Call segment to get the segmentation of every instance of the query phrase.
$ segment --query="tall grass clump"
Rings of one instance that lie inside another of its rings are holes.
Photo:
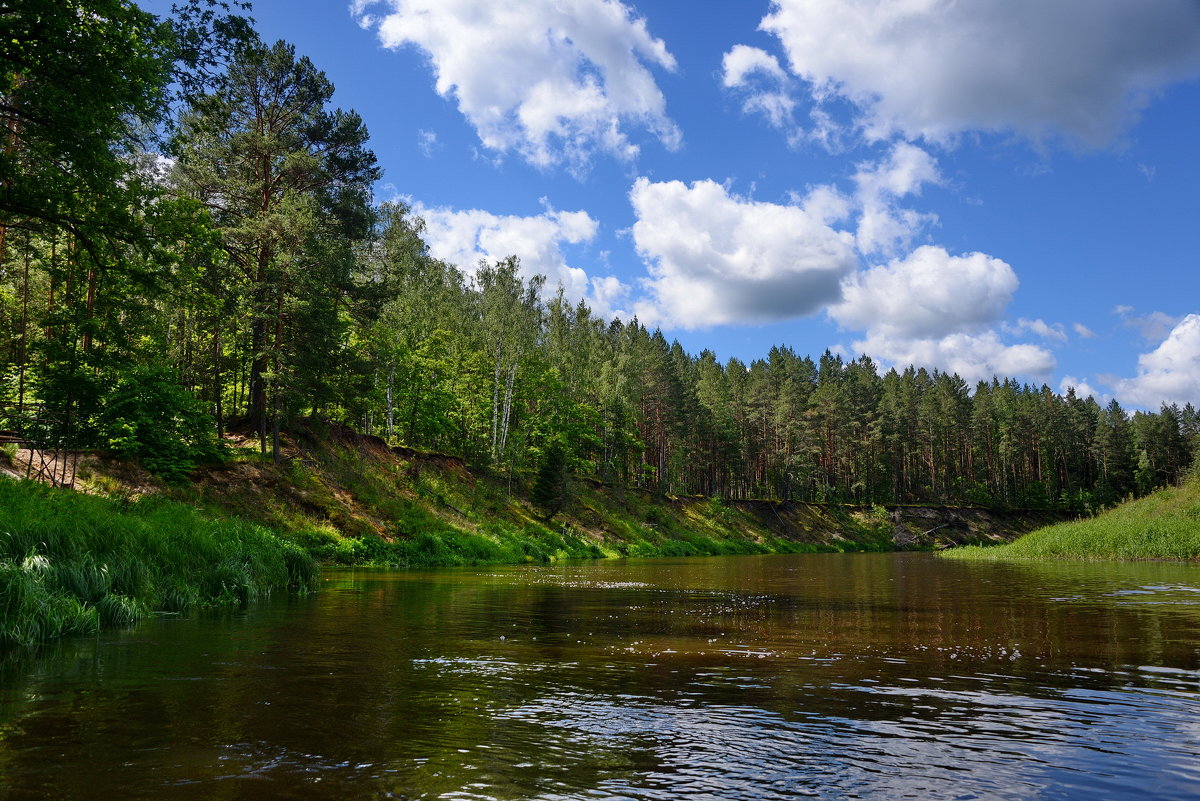
[[[0,647],[37,643],[64,634],[96,631],[99,627],[128,624],[154,612],[180,613],[198,607],[243,603],[277,589],[308,590],[316,579],[316,565],[300,546],[284,541],[263,527],[242,521],[211,519],[184,505],[155,498],[124,501],[82,495],[25,481],[0,480]]]
[[[69,594],[55,588],[46,579],[45,564],[35,558],[16,561],[0,561],[0,645],[8,645],[40,642],[67,634],[96,632],[99,625],[98,609],[86,605]]]
[[[1093,518],[1054,525],[1033,532],[1007,545],[991,547],[969,547],[946,551],[944,555],[951,558],[1001,560],[1045,560],[1064,559],[1087,560],[1200,560],[1200,479],[1193,478],[1182,486],[1163,489],[1143,498],[1126,502]]]

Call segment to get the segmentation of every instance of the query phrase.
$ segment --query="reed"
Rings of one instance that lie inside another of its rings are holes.
[[[279,538],[265,528],[245,521],[206,517],[189,506],[152,497],[136,500],[119,500],[83,495],[23,481],[0,480],[0,647],[41,642],[64,634],[94,632],[101,626],[125,625],[156,612],[184,612],[197,607],[243,603],[277,589],[307,590],[315,583],[317,567],[310,556],[297,545]]]

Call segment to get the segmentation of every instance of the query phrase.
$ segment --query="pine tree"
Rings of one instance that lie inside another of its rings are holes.
[[[334,87],[309,59],[296,56],[293,46],[281,41],[271,46],[256,43],[242,48],[215,91],[193,98],[175,141],[179,187],[205,204],[219,229],[226,253],[240,273],[249,323],[248,414],[265,451],[269,416],[278,430],[286,386],[303,387],[308,379],[326,372],[327,365],[297,363],[297,357],[314,354],[288,330],[288,317],[338,327],[338,300],[348,291],[352,246],[366,237],[372,222],[369,204],[372,183],[380,177],[373,154],[366,148],[367,133],[357,113],[326,109]]]
[[[566,451],[558,439],[552,439],[544,450],[532,493],[532,499],[535,505],[543,511],[547,521],[564,508],[568,500],[569,467]]]

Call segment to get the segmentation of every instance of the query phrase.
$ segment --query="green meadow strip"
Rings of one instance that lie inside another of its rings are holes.
[[[953,549],[943,553],[947,558],[990,560],[1200,560],[1200,479],[1193,479],[1181,486],[1163,489],[1143,498],[1126,502],[1093,518],[1054,525],[1031,533],[1007,545],[992,547],[972,547]]]

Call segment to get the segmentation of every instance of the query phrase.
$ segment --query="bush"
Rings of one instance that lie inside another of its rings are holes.
[[[530,498],[536,506],[542,510],[548,520],[561,510],[568,501],[569,493],[569,466],[566,450],[556,438],[547,446],[541,460]]]
[[[0,561],[0,647],[44,641],[67,634],[96,632],[99,625],[99,615],[94,607],[90,608],[65,592],[51,588],[44,571],[30,565],[28,560],[16,561]]]
[[[719,497],[711,497],[705,507],[706,515],[711,519],[723,523],[730,523],[736,516],[736,511],[728,505]]]
[[[224,451],[216,437],[214,421],[197,398],[177,383],[172,371],[161,367],[137,367],[125,373],[104,399],[98,425],[102,442],[120,456],[135,458],[149,471],[169,481],[179,481],[199,464],[219,460]]]

